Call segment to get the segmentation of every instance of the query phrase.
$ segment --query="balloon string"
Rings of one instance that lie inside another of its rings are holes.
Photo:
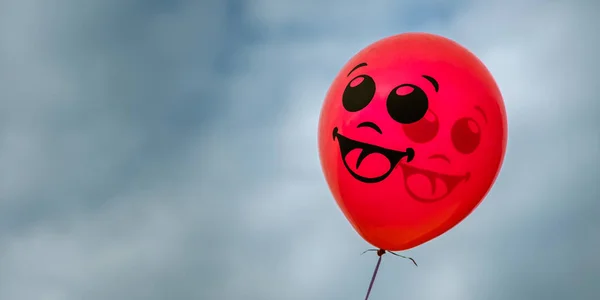
[[[382,259],[382,255],[385,254],[385,250],[381,250],[381,249],[377,251],[377,253],[379,257],[374,271],[369,285],[365,299],[366,300],[368,300],[370,294],[380,266]]]
[[[416,262],[413,258],[405,256],[389,251],[387,251],[383,249],[369,249],[365,251],[361,254],[361,255],[367,252],[374,251],[376,251],[378,256],[379,257],[374,271],[369,285],[365,299],[366,300],[368,300],[369,297],[380,266],[382,259],[382,257],[386,252],[402,258],[408,259],[412,261],[415,266],[418,266]]]

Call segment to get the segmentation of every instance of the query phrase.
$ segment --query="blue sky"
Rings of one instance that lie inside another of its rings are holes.
[[[468,219],[443,236],[406,253],[418,260],[420,267],[386,256],[370,299],[520,300],[531,299],[599,299],[600,233],[599,171],[600,127],[597,117],[600,107],[594,86],[600,75],[600,38],[596,33],[598,4],[592,1],[442,1],[376,0],[370,1],[212,0],[150,1],[0,0],[0,300],[55,299],[161,299],[363,299],[376,257],[358,254],[369,247],[350,227],[328,192],[317,157],[316,130],[320,106],[329,84],[342,65],[359,50],[382,37],[406,31],[428,31],[449,36],[473,50],[493,72],[504,95],[509,119],[509,142],[504,168],[489,196]]]

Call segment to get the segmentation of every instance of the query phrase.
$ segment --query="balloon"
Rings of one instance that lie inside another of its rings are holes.
[[[449,39],[437,35],[422,33],[406,33],[385,38],[370,45],[351,58],[334,80],[328,91],[321,110],[318,133],[319,154],[324,175],[338,206],[360,236],[375,247],[391,251],[406,250],[427,242],[446,232],[462,221],[479,205],[494,183],[503,162],[507,140],[507,122],[503,99],[494,79],[482,62],[464,47]]]

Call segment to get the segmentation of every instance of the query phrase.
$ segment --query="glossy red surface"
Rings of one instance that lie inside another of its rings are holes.
[[[383,39],[362,50],[344,66],[331,85],[322,107],[318,136],[320,157],[325,178],[338,205],[357,232],[369,243],[379,248],[392,251],[406,250],[426,242],[448,231],[472,212],[490,190],[501,167],[507,142],[507,121],[503,99],[492,75],[477,57],[459,44],[440,36],[421,33],[406,33]],[[415,155],[408,163],[411,152]]]

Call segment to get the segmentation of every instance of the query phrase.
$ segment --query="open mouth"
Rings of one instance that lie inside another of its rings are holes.
[[[353,177],[358,180],[365,183],[376,183],[381,181],[388,177],[403,157],[407,157],[407,162],[410,162],[414,157],[415,153],[412,148],[408,148],[404,151],[393,150],[353,140],[341,135],[337,127],[333,129],[333,141],[337,139],[343,163],[346,168]]]
[[[456,187],[460,183],[469,179],[470,173],[461,176],[457,175],[450,175],[422,169],[405,164],[401,164],[402,170],[403,168],[405,188],[409,195],[416,200],[422,202],[434,202],[442,199],[451,193]]]

